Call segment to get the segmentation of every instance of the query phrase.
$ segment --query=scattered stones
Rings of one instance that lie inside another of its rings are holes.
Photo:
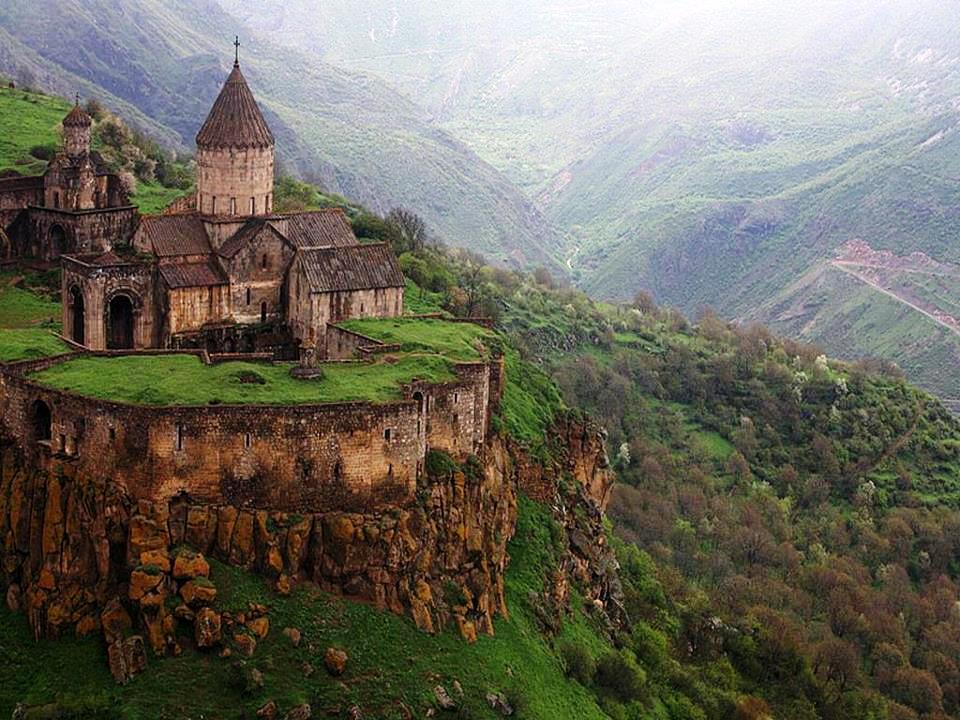
[[[302,635],[299,629],[291,627],[287,627],[283,629],[282,634],[288,638],[294,648],[298,648],[301,645]]]
[[[247,628],[260,640],[266,638],[269,632],[269,620],[265,617],[259,617],[248,621],[246,624]]]
[[[302,672],[305,678],[309,678],[315,673],[315,669],[313,665],[305,661],[301,667]]]
[[[306,703],[297,706],[290,710],[285,716],[285,720],[311,720],[312,716],[312,709],[310,705]]]
[[[193,622],[195,618],[195,611],[185,604],[180,604],[173,611],[176,618],[189,622]]]
[[[463,698],[464,696],[464,692],[463,688],[461,684],[458,680],[453,680],[453,687],[454,691],[458,697]]]
[[[186,550],[182,550],[177,556],[174,562],[173,569],[173,575],[175,579],[192,579],[200,577],[208,577],[210,572],[209,564],[202,554]]]
[[[275,720],[278,714],[278,708],[276,702],[271,699],[257,710],[256,715],[259,718],[264,718],[267,720]]]
[[[254,637],[245,633],[238,633],[234,635],[233,640],[238,652],[245,657],[252,657],[256,649],[257,642]]]
[[[118,684],[124,685],[137,674],[146,669],[147,662],[143,639],[139,636],[133,636],[124,640],[117,639],[108,645],[108,662],[111,673]]]
[[[503,694],[498,692],[499,693],[488,693],[485,698],[492,709],[504,716],[513,716],[514,710]]]
[[[207,648],[212,647],[221,641],[221,617],[217,612],[207,607],[203,607],[196,615],[194,627],[195,629],[195,640],[198,648]]]
[[[284,573],[280,574],[275,583],[275,591],[282,596],[288,596],[291,591],[291,585],[289,576]]]
[[[348,713],[348,720],[363,720],[362,710],[357,706],[355,705],[349,708]]]
[[[444,710],[454,710],[458,707],[456,703],[443,686],[439,685],[436,685],[433,690],[434,695],[440,708]]]
[[[348,656],[346,652],[340,649],[330,647],[326,649],[324,657],[324,664],[329,674],[335,677],[339,677],[345,672]]]
[[[265,682],[263,674],[258,668],[249,668],[246,674],[246,679],[247,689],[252,692],[252,691],[262,689],[264,686]]]

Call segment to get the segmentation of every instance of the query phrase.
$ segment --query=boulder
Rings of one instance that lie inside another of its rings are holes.
[[[8,588],[6,594],[6,602],[8,609],[12,612],[18,612],[21,605],[21,593],[20,586],[13,582]]]
[[[117,639],[108,645],[108,662],[111,673],[118,684],[126,684],[133,677],[145,669],[147,663],[143,640],[141,636],[133,636],[124,640]]]
[[[210,572],[209,564],[202,554],[196,553],[189,551],[182,551],[176,556],[173,567],[173,575],[175,579],[192,579],[200,577],[208,577]]]
[[[180,589],[180,594],[186,604],[194,607],[198,606],[207,605],[213,602],[217,595],[216,587],[210,582],[204,578],[187,581]]]
[[[265,617],[260,617],[249,620],[246,624],[247,628],[260,640],[266,638],[269,632],[269,620]]]
[[[285,716],[285,720],[309,720],[313,717],[312,713],[312,709],[310,705],[306,703],[304,703],[291,709]]]
[[[204,607],[197,612],[194,623],[195,637],[195,641],[198,648],[208,648],[213,646],[220,642],[221,638],[221,617],[217,612],[208,607]]]
[[[163,581],[165,576],[156,566],[143,566],[136,569],[131,574],[128,593],[128,597],[132,600],[137,601],[141,600],[146,594],[157,589]]]
[[[325,650],[324,659],[324,664],[329,674],[335,677],[339,677],[345,672],[348,656],[346,652],[340,649],[329,647]]]
[[[502,693],[487,693],[486,699],[491,708],[496,712],[504,716],[513,716],[514,710],[509,703],[506,698]]]
[[[233,641],[239,653],[247,658],[252,657],[256,649],[257,643],[255,638],[248,634],[244,633],[236,633],[233,637]]]
[[[289,627],[283,628],[282,634],[287,637],[295,648],[299,647],[302,639],[302,634],[297,628]]]
[[[118,597],[114,596],[106,605],[100,615],[100,623],[106,640],[108,645],[123,637],[126,631],[132,627],[132,621],[129,615],[121,603]]]
[[[154,549],[146,550],[140,553],[139,560],[140,565],[145,566],[155,566],[165,573],[169,573],[171,568],[169,556],[165,548],[163,549]]]
[[[257,710],[256,715],[259,718],[264,718],[267,720],[275,720],[278,714],[278,708],[276,702],[271,699]]]
[[[441,709],[451,711],[457,709],[457,704],[456,703],[443,686],[438,685],[433,688],[434,696],[438,704]]]

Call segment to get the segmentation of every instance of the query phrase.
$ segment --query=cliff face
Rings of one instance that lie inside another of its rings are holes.
[[[3,541],[3,578],[8,606],[24,610],[37,637],[54,637],[70,631],[85,634],[102,629],[117,665],[139,667],[142,646],[124,644],[122,628],[134,624],[155,654],[178,653],[175,619],[194,621],[199,645],[214,644],[209,628],[215,623],[219,635],[220,619],[200,610],[212,604],[217,591],[202,570],[205,555],[264,575],[283,593],[296,581],[311,580],[327,591],[350,596],[411,617],[422,630],[433,632],[453,621],[468,642],[481,633],[493,634],[493,616],[508,614],[503,592],[508,543],[516,527],[518,490],[550,504],[568,534],[570,549],[548,592],[558,609],[563,609],[570,579],[585,587],[589,598],[617,618],[617,586],[603,536],[601,509],[609,494],[612,476],[606,465],[602,437],[596,428],[567,419],[557,424],[554,461],[536,462],[518,446],[496,437],[490,440],[479,457],[460,468],[439,463],[419,485],[415,502],[364,513],[328,512],[296,514],[243,507],[197,503],[182,495],[165,505],[133,501],[111,480],[71,476],[68,467],[50,474],[25,468],[15,447],[4,447],[0,464],[0,537]]]

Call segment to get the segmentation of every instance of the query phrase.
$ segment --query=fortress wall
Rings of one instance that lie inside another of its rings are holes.
[[[326,360],[344,360],[356,357],[361,348],[380,347],[384,344],[377,340],[334,325],[328,325],[326,332]]]
[[[125,241],[133,235],[137,222],[137,211],[135,207],[126,207],[74,212],[49,208],[30,207],[29,212],[29,234],[34,244],[39,246],[32,249],[34,255],[49,260],[55,259],[60,253],[85,254],[105,251]],[[57,249],[50,246],[51,231],[56,225],[63,229],[66,242],[64,247]]]
[[[78,396],[38,386],[21,375],[54,362],[49,360],[0,371],[0,401],[5,407],[1,431],[16,442],[31,464],[49,470],[59,463],[71,465],[80,476],[112,479],[135,499],[164,503],[184,492],[196,501],[292,512],[367,509],[414,498],[428,448],[446,451],[461,460],[481,451],[489,421],[488,398],[489,367],[481,363],[457,367],[458,381],[441,385],[417,385],[409,388],[407,400],[381,405],[362,403],[281,407],[259,406],[149,407],[122,405]],[[39,440],[37,401],[50,408],[50,441]]]

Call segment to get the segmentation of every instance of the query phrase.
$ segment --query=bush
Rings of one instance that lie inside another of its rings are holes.
[[[596,663],[587,648],[580,644],[572,641],[565,641],[558,647],[566,675],[584,685],[589,685],[593,678],[596,671]]]
[[[627,651],[611,651],[600,658],[597,664],[595,679],[597,686],[619,700],[626,703],[643,698],[645,692],[646,676],[642,668],[638,666],[632,654]]]
[[[56,147],[52,145],[36,145],[30,148],[30,155],[38,160],[47,161],[51,160],[56,153]]]
[[[460,469],[458,464],[454,461],[450,455],[442,451],[432,450],[428,454],[426,460],[426,470],[428,475],[432,477],[446,477],[451,475]]]

